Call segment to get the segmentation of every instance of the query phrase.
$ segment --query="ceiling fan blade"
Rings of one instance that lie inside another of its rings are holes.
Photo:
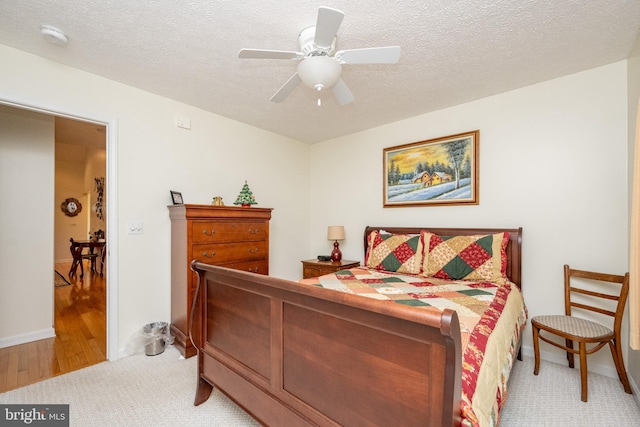
[[[301,52],[287,51],[272,50],[254,49],[241,49],[238,56],[240,58],[265,59],[300,59],[304,56]]]
[[[297,73],[295,73],[270,99],[270,101],[275,102],[282,102],[295,88],[301,81]]]
[[[346,64],[393,64],[399,62],[400,52],[401,50],[399,46],[390,46],[386,47],[380,47],[356,49],[346,50],[340,51],[335,54],[335,58],[341,63]]]
[[[344,13],[338,10],[326,7],[319,7],[315,32],[314,42],[317,47],[322,49],[326,49],[330,48],[334,40],[344,17]]]
[[[332,88],[332,91],[338,102],[342,106],[350,103],[354,101],[355,99],[353,95],[341,77]]]

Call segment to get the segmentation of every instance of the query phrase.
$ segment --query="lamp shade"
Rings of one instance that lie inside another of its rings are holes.
[[[345,235],[344,226],[329,226],[328,228],[327,239],[330,240],[343,240],[345,239]]]
[[[326,88],[330,88],[337,82],[340,77],[341,71],[341,65],[333,58],[326,56],[313,56],[304,59],[299,64],[297,69],[298,75],[304,84],[313,89],[320,90]]]

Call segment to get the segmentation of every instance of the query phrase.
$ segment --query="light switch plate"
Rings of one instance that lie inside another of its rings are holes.
[[[135,234],[143,234],[143,222],[141,221],[129,221],[127,225],[127,230],[128,234],[132,235]]]

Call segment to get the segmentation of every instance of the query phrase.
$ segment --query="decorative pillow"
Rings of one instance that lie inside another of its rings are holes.
[[[509,241],[509,232],[484,235],[454,236],[439,236],[427,231],[422,231],[421,238],[424,249],[423,265],[421,275],[445,279],[461,280],[485,281],[501,284],[507,282],[506,269],[507,262],[506,247]]]
[[[423,252],[421,235],[387,234],[376,230],[369,234],[367,252],[365,258],[365,263],[366,267],[377,270],[392,272],[412,274],[419,274],[421,269]]]

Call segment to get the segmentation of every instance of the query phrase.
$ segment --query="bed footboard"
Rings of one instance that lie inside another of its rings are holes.
[[[212,266],[194,261],[191,268],[199,274],[199,283],[193,311],[191,338],[198,351],[198,384],[195,401],[196,406],[206,400],[215,386],[263,424],[275,426],[346,425],[379,425],[428,426],[456,425],[460,423],[461,353],[460,330],[457,314],[449,309],[440,315],[397,304],[385,304],[378,301],[266,276]]]

